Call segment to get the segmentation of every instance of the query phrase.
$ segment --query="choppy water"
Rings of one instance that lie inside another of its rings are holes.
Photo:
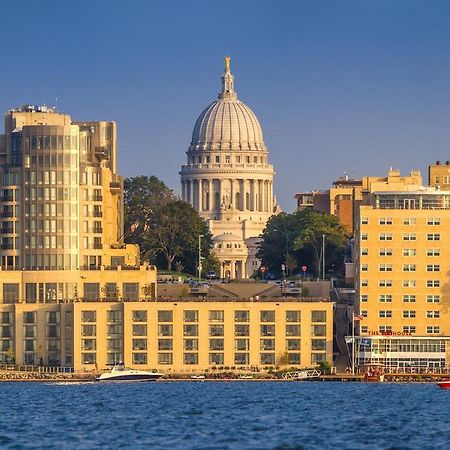
[[[261,382],[183,382],[179,383],[97,384],[0,383],[0,448],[93,449],[107,448],[128,449],[158,448],[178,449],[450,449],[450,391],[444,391],[431,384],[383,384],[303,382],[281,383]]]

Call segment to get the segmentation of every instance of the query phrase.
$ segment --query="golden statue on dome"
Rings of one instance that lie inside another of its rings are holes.
[[[225,70],[228,71],[230,70],[230,60],[231,60],[230,56],[225,56]]]

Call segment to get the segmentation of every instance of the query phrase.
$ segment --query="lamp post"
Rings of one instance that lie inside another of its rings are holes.
[[[198,277],[199,281],[201,280],[202,266],[201,246],[201,239],[205,236],[201,234],[199,234],[198,237]]]
[[[322,238],[322,279],[325,280],[325,236],[323,233]]]

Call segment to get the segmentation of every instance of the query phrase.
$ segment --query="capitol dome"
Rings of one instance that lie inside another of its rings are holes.
[[[237,99],[236,93],[234,89],[234,78],[229,69],[229,58],[226,62],[226,67],[225,72],[222,76],[222,90],[219,94],[218,99],[205,108],[198,118],[194,126],[190,148],[191,151],[219,150],[266,150],[263,140],[263,135],[261,127],[258,120],[252,110],[245,104]]]

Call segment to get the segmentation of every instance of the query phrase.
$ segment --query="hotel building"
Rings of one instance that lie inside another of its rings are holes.
[[[403,178],[397,170],[391,170],[386,178],[363,177],[362,201],[357,209],[355,237],[356,241],[356,290],[357,308],[363,318],[359,323],[359,363],[381,362],[387,371],[409,371],[424,372],[450,366],[449,274],[450,266],[450,192],[434,187],[423,187],[420,172],[413,172]]]

